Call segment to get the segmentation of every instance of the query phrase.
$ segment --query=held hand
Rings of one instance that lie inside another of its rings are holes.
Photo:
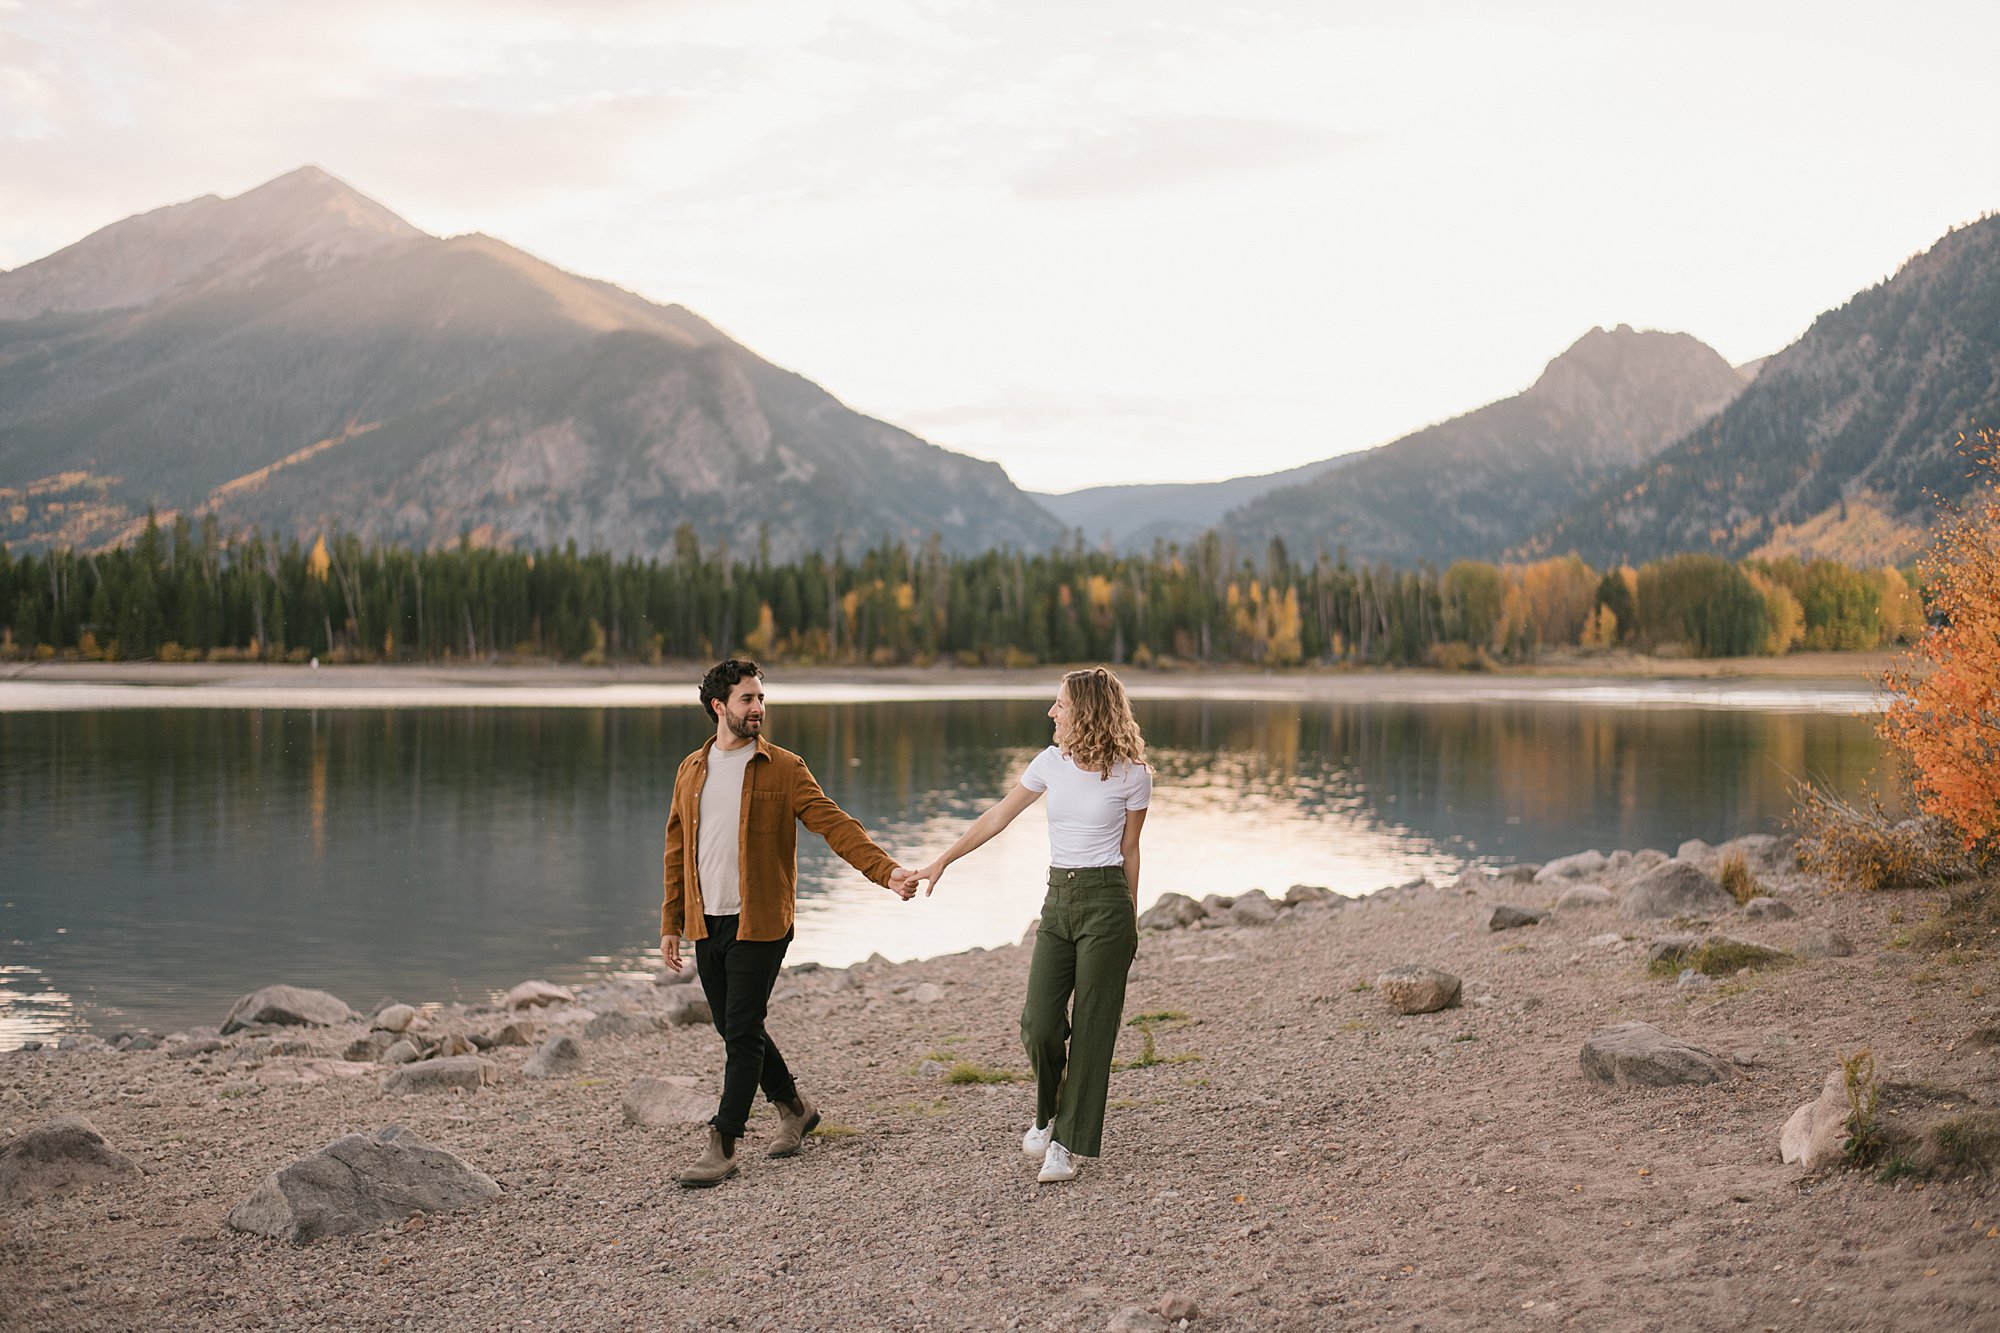
[[[925,897],[930,896],[934,891],[945,869],[945,862],[940,859],[914,872],[915,878],[925,882]]]
[[[662,935],[660,947],[664,963],[672,971],[677,973],[681,971],[683,966],[681,955],[681,939],[677,936]]]
[[[898,865],[889,875],[888,888],[905,902],[914,896],[916,884],[913,872]]]

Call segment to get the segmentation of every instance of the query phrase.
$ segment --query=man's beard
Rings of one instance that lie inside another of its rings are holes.
[[[725,710],[724,721],[730,732],[739,740],[750,740],[755,739],[762,726],[762,718],[752,720],[746,717],[741,723]]]

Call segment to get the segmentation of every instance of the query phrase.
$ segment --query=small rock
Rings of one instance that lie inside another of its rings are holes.
[[[348,1135],[272,1174],[226,1217],[229,1227],[302,1245],[322,1236],[360,1233],[406,1222],[412,1214],[451,1211],[484,1202],[500,1194],[499,1184],[453,1155],[426,1142],[398,1124],[373,1133]]]
[[[388,1005],[376,1014],[371,1025],[374,1030],[396,1033],[401,1033],[407,1030],[417,1017],[417,1010],[412,1006],[401,1003]]]
[[[1556,899],[1555,906],[1557,911],[1588,910],[1612,906],[1615,901],[1614,895],[1607,889],[1598,884],[1577,884],[1568,888]]]
[[[1326,887],[1301,883],[1290,885],[1283,898],[1284,905],[1293,906],[1309,903],[1329,902],[1338,900],[1342,897]]]
[[[1590,937],[1584,942],[1587,946],[1603,948],[1617,948],[1625,942],[1622,936],[1614,932],[1609,932]]]
[[[628,1086],[620,1105],[627,1123],[649,1128],[706,1123],[716,1112],[713,1098],[703,1093],[698,1079],[686,1076],[638,1077]]]
[[[477,1054],[477,1048],[467,1035],[460,1033],[451,1033],[440,1037],[435,1045],[426,1054],[426,1058],[447,1058]]]
[[[523,1022],[509,1023],[493,1034],[472,1034],[471,1039],[474,1046],[483,1050],[501,1047],[524,1047],[534,1044],[535,1032],[533,1025]]]
[[[330,1026],[359,1020],[360,1016],[345,1003],[327,992],[284,985],[272,985],[238,999],[219,1030],[224,1036],[252,1025]]]
[[[1434,1012],[1456,1005],[1460,996],[1461,980],[1453,975],[1424,965],[1404,964],[1385,970],[1375,981],[1375,988],[1389,1008],[1398,1013],[1410,1015]]]
[[[1802,933],[1796,952],[1803,957],[1815,958],[1848,957],[1854,954],[1854,944],[1843,935],[1826,926],[1809,927]]]
[[[134,1037],[122,1048],[127,1051],[138,1052],[155,1050],[159,1048],[159,1043],[150,1036],[141,1034]]]
[[[1684,861],[1677,860],[1665,863],[1640,877],[1625,892],[1621,905],[1622,915],[1629,918],[1696,916],[1711,916],[1735,910],[1736,900],[1715,880],[1696,867]]]
[[[698,972],[696,968],[684,962],[683,967],[678,971],[664,968],[653,977],[653,985],[660,987],[672,987],[692,983],[698,980]]]
[[[588,1039],[618,1038],[651,1035],[659,1031],[664,1026],[660,1019],[626,1010],[616,1009],[596,1015],[583,1029],[583,1036]]]
[[[384,1093],[425,1093],[459,1089],[475,1091],[498,1080],[498,1067],[488,1060],[475,1056],[459,1056],[404,1065],[387,1076],[383,1083]]]
[[[694,1025],[709,1026],[713,1024],[712,1011],[705,995],[697,991],[693,993],[678,993],[670,997],[665,1017],[670,1026],[679,1027]],[[847,972],[836,973],[842,984],[835,985],[834,989],[851,989],[859,983]]]
[[[1137,919],[1140,929],[1164,931],[1182,928],[1203,917],[1205,912],[1201,904],[1184,894],[1170,892],[1164,894]]]
[[[934,983],[924,982],[914,987],[908,994],[908,998],[916,1003],[930,1004],[935,1003],[943,998],[944,993],[941,987]]]
[[[1737,1073],[1729,1064],[1709,1052],[1679,1041],[1647,1023],[1629,1022],[1594,1031],[1582,1046],[1579,1059],[1583,1071],[1591,1078],[1617,1087],[1701,1084],[1735,1080]]]
[[[25,1201],[68,1192],[96,1184],[138,1179],[142,1171],[131,1159],[110,1146],[91,1122],[82,1115],[66,1114],[29,1129],[0,1147],[0,1201]]]
[[[1231,924],[1241,926],[1258,926],[1267,925],[1276,919],[1277,906],[1262,889],[1253,889],[1234,900],[1228,910],[1228,918]]]
[[[539,1079],[560,1077],[580,1069],[583,1063],[583,1049],[574,1038],[567,1036],[555,1036],[550,1038],[524,1063],[521,1071],[524,1076]]]
[[[342,1059],[353,1062],[373,1062],[381,1059],[383,1055],[398,1040],[393,1033],[372,1031],[356,1038],[343,1049]]]
[[[506,1008],[517,1009],[544,1006],[557,1003],[574,1003],[575,994],[567,988],[537,980],[523,981],[508,991],[503,1001]]]
[[[1796,916],[1796,912],[1786,903],[1778,899],[1766,896],[1752,898],[1743,908],[1743,914],[1748,918],[1755,920],[1773,920],[1790,919]]]
[[[1677,988],[1683,991],[1699,991],[1707,989],[1714,984],[1711,978],[1700,972],[1690,968],[1684,969],[1678,974],[1676,982]]]
[[[381,1054],[379,1058],[381,1063],[392,1065],[401,1065],[420,1060],[423,1054],[414,1042],[406,1037],[392,1042]]]
[[[1164,1295],[1153,1307],[1154,1311],[1169,1321],[1189,1320],[1199,1317],[1199,1308],[1196,1300],[1193,1296],[1183,1293],[1175,1292]]]
[[[950,1065],[933,1058],[927,1058],[917,1065],[916,1073],[919,1077],[930,1079],[941,1079],[950,1072]]]
[[[1593,849],[1556,859],[1547,863],[1534,875],[1533,882],[1537,884],[1552,884],[1567,880],[1582,879],[1597,875],[1605,870],[1606,857],[1599,851]]]
[[[1106,1333],[1165,1333],[1169,1326],[1166,1320],[1156,1313],[1138,1306],[1131,1306],[1123,1309],[1113,1316],[1106,1326]]]
[[[1542,910],[1508,905],[1496,905],[1486,913],[1485,924],[1490,933],[1538,924],[1547,918],[1548,913]]]
[[[1535,881],[1544,867],[1538,863],[1519,863],[1496,869],[1492,873],[1493,880],[1498,884],[1513,886]]]
[[[1207,918],[1215,920],[1226,920],[1230,909],[1236,899],[1232,896],[1211,893],[1202,898],[1201,905]]]
[[[1673,935],[1654,940],[1648,947],[1647,963],[1650,968],[1656,965],[1678,966],[1690,956],[1700,943],[1699,937],[1691,935]]]

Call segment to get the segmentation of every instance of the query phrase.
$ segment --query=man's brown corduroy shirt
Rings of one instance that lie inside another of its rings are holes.
[[[885,886],[897,863],[868,837],[862,826],[823,792],[800,756],[758,738],[754,742],[757,752],[746,769],[738,833],[741,909],[737,938],[750,942],[782,939],[793,926],[797,871],[796,860],[797,825],[801,823],[825,840],[832,850],[874,883]],[[676,775],[665,837],[661,934],[694,940],[707,937],[697,863],[700,799],[706,781],[710,740],[682,761]]]

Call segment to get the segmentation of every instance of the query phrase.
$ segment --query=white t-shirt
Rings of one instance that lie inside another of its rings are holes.
[[[706,778],[700,798],[697,863],[703,911],[709,915],[728,915],[741,913],[739,851],[742,794],[748,765],[757,752],[755,743],[745,744],[732,751],[710,746]]]
[[[1120,763],[1108,777],[1081,769],[1053,744],[1031,762],[1020,781],[1028,790],[1046,793],[1051,867],[1088,868],[1123,864],[1122,837],[1127,812],[1149,807],[1153,776],[1146,766]]]

